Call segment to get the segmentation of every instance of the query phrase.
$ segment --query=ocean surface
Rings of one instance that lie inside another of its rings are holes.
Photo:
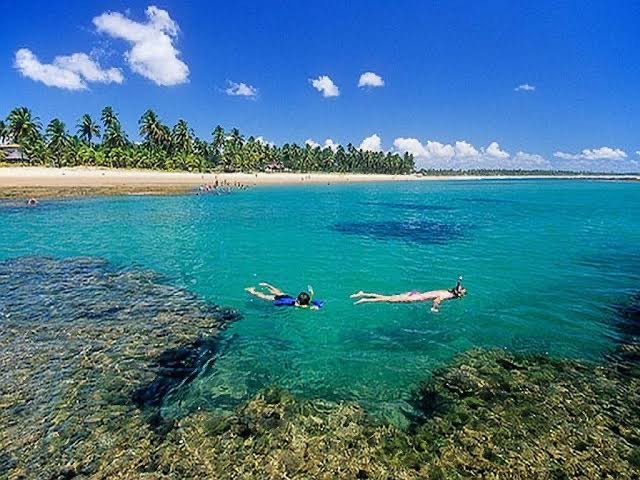
[[[115,268],[141,268],[158,272],[169,285],[187,290],[208,302],[235,308],[244,316],[223,332],[216,358],[192,381],[165,399],[162,411],[166,417],[178,417],[199,409],[227,411],[266,386],[279,385],[303,397],[357,401],[373,414],[402,423],[403,413],[411,413],[411,399],[419,383],[458,353],[473,347],[499,347],[520,352],[538,352],[597,361],[613,351],[621,333],[612,326],[617,307],[637,291],[640,274],[640,184],[629,182],[546,180],[490,180],[311,186],[261,187],[220,196],[208,195],[111,197],[44,201],[33,209],[11,202],[0,203],[0,260],[33,255],[63,259],[82,255],[105,260]],[[360,290],[388,293],[453,287],[461,274],[469,294],[462,299],[443,303],[440,313],[431,313],[427,304],[406,305],[370,304],[354,306],[348,295]],[[245,293],[244,288],[265,280],[294,295],[311,285],[326,307],[318,311],[274,307]]]

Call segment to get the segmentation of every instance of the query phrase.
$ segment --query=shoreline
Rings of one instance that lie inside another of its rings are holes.
[[[0,198],[85,196],[90,195],[160,195],[188,193],[201,185],[218,183],[233,186],[297,185],[339,184],[381,182],[428,181],[547,179],[611,180],[640,181],[639,175],[514,175],[458,175],[424,176],[416,174],[402,175],[343,173],[205,173],[171,172],[144,170],[115,169],[92,167],[56,168],[40,167],[0,167]]]

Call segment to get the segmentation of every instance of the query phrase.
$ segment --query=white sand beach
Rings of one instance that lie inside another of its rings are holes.
[[[76,187],[145,187],[160,189],[164,187],[177,187],[187,189],[201,185],[219,183],[248,185],[321,184],[404,181],[426,181],[535,178],[617,179],[638,180],[639,176],[584,175],[544,176],[480,176],[462,175],[456,176],[386,175],[382,174],[298,173],[209,173],[167,172],[144,170],[112,169],[91,167],[59,168],[32,167],[0,167],[0,188],[53,187],[69,188]]]

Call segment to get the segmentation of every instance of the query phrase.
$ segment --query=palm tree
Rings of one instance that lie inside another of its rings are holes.
[[[5,144],[9,137],[8,127],[5,122],[4,120],[0,120],[0,144]]]
[[[25,107],[18,107],[11,111],[7,119],[7,132],[8,134],[14,142],[22,144],[26,140],[39,136],[41,125],[38,118],[33,116],[30,110]]]
[[[213,140],[212,145],[213,149],[217,152],[221,152],[224,144],[225,136],[225,132],[223,126],[217,125],[214,129],[212,133]]]
[[[110,105],[103,108],[101,115],[101,120],[104,126],[105,131],[116,122],[119,123],[117,116]]]
[[[142,116],[139,121],[139,130],[140,136],[144,138],[146,143],[155,147],[166,147],[170,138],[169,128],[162,124],[155,112],[151,110],[147,110]]]
[[[117,115],[110,106],[108,106],[103,108],[101,115],[101,120],[104,126],[103,145],[108,148],[115,148],[124,147],[128,144],[128,140],[119,120]]]
[[[103,145],[109,148],[123,148],[129,144],[128,139],[119,122],[116,120],[115,122],[111,123],[105,131],[103,138]]]
[[[88,114],[84,114],[81,119],[77,126],[77,131],[79,139],[89,144],[91,144],[93,137],[100,137],[100,130],[99,126]]]
[[[47,146],[52,155],[54,165],[61,165],[66,156],[67,150],[71,143],[70,139],[66,131],[65,123],[55,117],[48,125],[46,129],[46,134]]]
[[[174,127],[172,134],[172,144],[175,152],[186,154],[192,153],[193,145],[193,133],[188,126],[187,122],[181,119],[180,119]]]

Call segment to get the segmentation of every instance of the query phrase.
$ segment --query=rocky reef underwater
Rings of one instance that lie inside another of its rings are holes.
[[[219,332],[241,316],[235,311],[208,304],[190,293],[167,284],[157,273],[139,269],[117,269],[95,258],[56,259],[39,257],[21,257],[0,263],[0,479],[172,479],[195,478],[230,479],[432,479],[485,478],[499,479],[640,478],[640,296],[631,297],[618,311],[619,349],[599,364],[535,354],[517,354],[497,349],[475,349],[457,356],[451,363],[428,375],[414,397],[417,414],[408,430],[380,423],[355,403],[299,399],[276,387],[264,390],[226,416],[199,410],[176,420],[164,419],[159,408],[165,396],[194,378],[202,369],[213,368],[220,351]]]

